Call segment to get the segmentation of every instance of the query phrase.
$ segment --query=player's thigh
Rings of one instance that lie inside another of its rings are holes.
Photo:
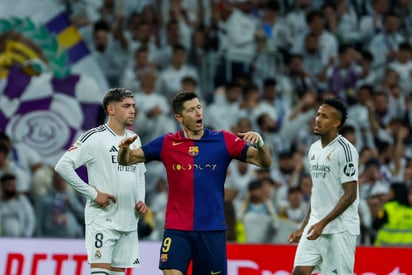
[[[112,263],[112,254],[119,235],[115,231],[97,223],[92,223],[87,225],[86,224],[85,236],[85,240],[89,263]]]
[[[357,237],[346,232],[342,232],[344,233],[332,234],[329,235],[329,246],[328,250],[324,252],[322,256],[324,260],[322,266],[322,272],[325,274],[353,274],[354,262],[356,249]]]
[[[193,274],[200,275],[208,275],[213,274],[226,275],[227,273],[226,241],[226,235],[225,231],[204,231],[200,232],[196,232],[197,234],[195,241],[193,260]]]
[[[113,267],[132,268],[140,266],[140,262],[138,245],[139,245],[137,229],[136,231],[126,232],[121,232],[113,251],[112,264]]]
[[[178,270],[185,274],[189,265],[189,263],[192,257],[192,246],[193,232],[166,229],[164,232],[163,238],[160,250],[159,268],[163,270],[172,269]]]
[[[295,255],[294,262],[294,267],[308,267],[318,267],[322,260],[321,257],[321,247],[320,245],[321,241],[321,237],[315,240],[309,240],[306,238],[307,232],[307,227],[306,227],[298,244]]]

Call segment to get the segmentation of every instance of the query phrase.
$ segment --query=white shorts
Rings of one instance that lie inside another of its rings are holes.
[[[86,225],[86,229],[85,240],[89,263],[110,263],[112,267],[127,268],[137,267],[140,265],[138,245],[138,240],[137,225],[136,227],[136,231],[126,232],[118,231],[108,227],[108,225],[93,223]]]
[[[294,263],[294,267],[299,266],[314,266],[316,272],[321,271],[323,275],[333,274],[346,275],[353,274],[355,255],[357,240],[357,236],[345,232],[333,234],[322,234],[317,240],[308,240],[305,236],[307,235],[308,225],[304,231],[298,245],[296,252]]]

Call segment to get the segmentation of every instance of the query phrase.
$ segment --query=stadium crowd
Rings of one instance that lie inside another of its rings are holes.
[[[170,98],[179,91],[194,92],[202,99],[207,128],[244,132],[251,130],[259,132],[272,152],[273,164],[270,169],[258,169],[252,165],[235,161],[229,166],[225,194],[226,220],[229,227],[227,241],[255,243],[287,243],[287,235],[298,227],[306,212],[306,204],[310,197],[311,179],[308,173],[307,148],[317,138],[312,132],[316,110],[323,98],[340,97],[348,105],[348,120],[340,133],[355,145],[361,155],[359,172],[361,231],[360,245],[412,245],[412,222],[403,218],[402,212],[412,216],[412,3],[406,0],[198,0],[127,0],[57,1],[63,5],[86,42],[111,87],[123,87],[134,91],[137,113],[135,128],[143,143],[166,132],[176,131],[178,126],[171,113]],[[24,237],[56,237],[83,238],[83,202],[70,186],[39,158],[33,150],[2,133],[0,145],[0,224],[1,236]],[[148,163],[146,176],[147,188],[146,201],[151,211],[141,222],[139,230],[143,239],[160,241],[167,198],[167,181],[162,163]],[[103,114],[96,122],[96,126],[105,122]],[[396,237],[401,230],[404,237]]]

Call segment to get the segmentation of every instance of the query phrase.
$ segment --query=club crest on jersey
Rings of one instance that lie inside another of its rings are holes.
[[[168,259],[168,254],[161,254],[160,259],[161,262],[166,262]]]
[[[333,151],[331,151],[331,153],[330,151],[326,157],[326,160],[329,161],[330,161],[332,157]]]
[[[197,156],[199,153],[199,147],[197,146],[190,146],[188,152],[190,156]]]
[[[96,250],[94,257],[97,259],[100,259],[102,255],[101,254],[100,250]]]

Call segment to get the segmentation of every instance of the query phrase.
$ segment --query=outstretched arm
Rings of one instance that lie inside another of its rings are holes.
[[[269,148],[265,146],[262,138],[258,133],[251,131],[250,131],[246,133],[238,133],[239,138],[240,137],[247,142],[251,144],[256,144],[256,148],[250,146],[247,152],[246,162],[252,164],[259,166],[259,167],[268,168],[271,166],[272,160]]]
[[[129,146],[131,144],[137,139],[137,135],[132,137],[128,137],[122,140],[119,145],[118,159],[118,163],[121,165],[130,165],[143,162],[145,161],[144,151],[140,148],[136,149],[130,149]]]

